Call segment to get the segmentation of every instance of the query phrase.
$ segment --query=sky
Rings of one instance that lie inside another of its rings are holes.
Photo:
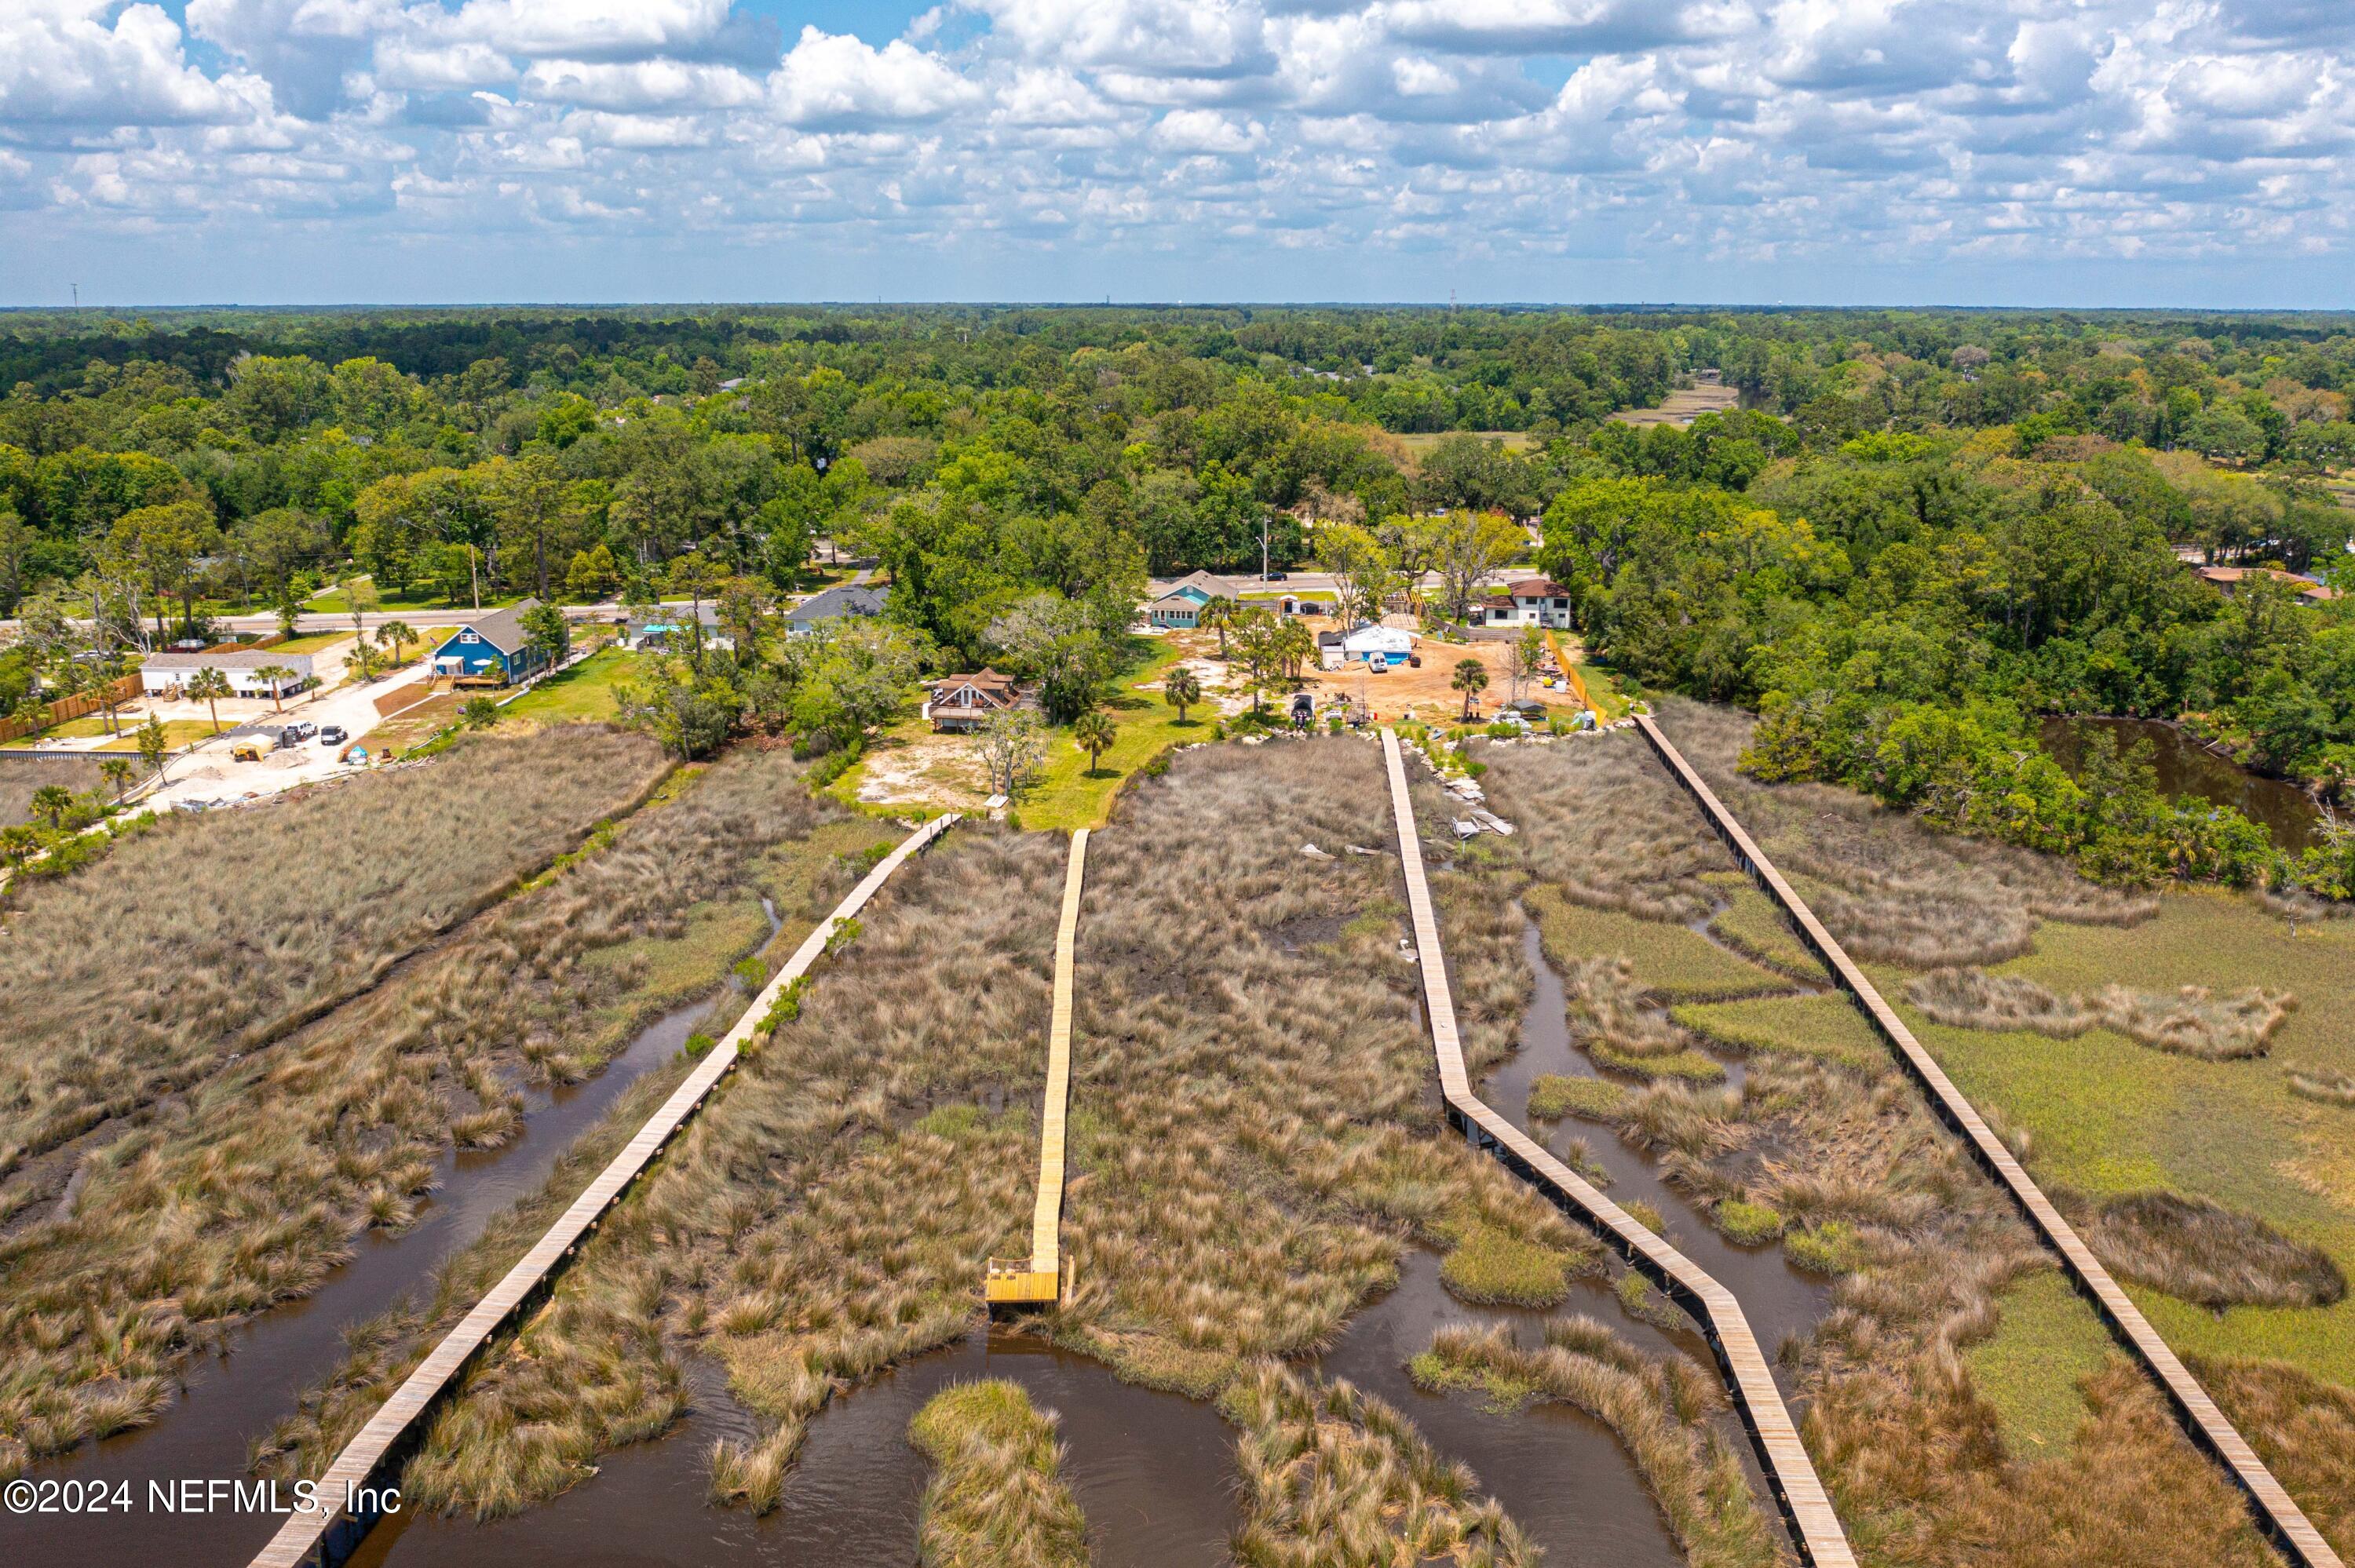
[[[0,305],[93,304],[802,301],[1682,302],[2353,308],[2355,297],[2355,0],[962,0],[933,6],[815,0],[0,0]]]

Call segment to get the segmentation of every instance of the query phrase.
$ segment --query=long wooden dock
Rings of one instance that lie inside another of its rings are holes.
[[[1065,1142],[1070,1076],[1076,931],[1082,892],[1089,829],[1080,828],[1072,834],[1057,936],[1049,1044],[1049,1065],[1042,1105],[1040,1167],[1034,1206],[1031,1253],[1028,1258],[989,1259],[985,1284],[985,1299],[993,1306],[1047,1305],[1061,1300],[1065,1277],[1060,1245],[1060,1226],[1065,1180]]]
[[[1438,927],[1426,880],[1406,775],[1395,732],[1385,727],[1382,738],[1417,953],[1443,1093],[1451,1123],[1597,1234],[1693,1315],[1705,1331],[1802,1560],[1817,1568],[1854,1568],[1855,1556],[1738,1301],[1729,1290],[1473,1093],[1464,1061]]]
[[[1719,797],[1646,715],[1636,715],[1638,726],[1674,777],[1693,796],[1744,870],[1784,908],[1806,943],[1850,994],[1914,1078],[1926,1089],[1934,1111],[1969,1142],[1980,1161],[2008,1191],[2122,1342],[2156,1378],[2195,1442],[2220,1460],[2247,1498],[2255,1520],[2286,1555],[2304,1568],[2343,1568],[2340,1558],[2041,1189],[1749,835]]]
[[[422,1432],[423,1419],[492,1339],[543,1297],[568,1259],[673,1138],[678,1135],[730,1072],[778,995],[806,973],[839,925],[858,914],[899,868],[944,832],[958,817],[953,813],[924,823],[872,868],[828,917],[811,932],[735,1025],[547,1232],[417,1367],[333,1462],[318,1483],[318,1496],[335,1502],[392,1481],[388,1464]],[[354,1509],[293,1513],[253,1562],[252,1568],[332,1568],[348,1556],[378,1516],[365,1502]]]

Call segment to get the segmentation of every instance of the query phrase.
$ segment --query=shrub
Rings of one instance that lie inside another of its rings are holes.
[[[1810,1273],[1831,1276],[1848,1273],[1859,1266],[1858,1237],[1854,1228],[1843,1220],[1830,1219],[1804,1228],[1785,1230],[1782,1238],[1785,1258],[1795,1266]]]
[[[698,1031],[689,1034],[683,1046],[683,1054],[690,1059],[698,1059],[710,1051],[717,1043],[710,1034]]]
[[[2345,1073],[2311,1071],[2292,1069],[2286,1074],[2290,1092],[2298,1097],[2326,1104],[2355,1107],[2355,1076]]]
[[[2206,1200],[2158,1192],[2123,1195],[2105,1202],[2083,1228],[2084,1240],[2113,1271],[2186,1300],[2218,1310],[2232,1306],[2318,1307],[2335,1304],[2345,1296],[2346,1281],[2334,1261],[2318,1246],[2292,1240],[2255,1216],[2229,1210]]]
[[[1527,1114],[1540,1119],[1558,1119],[1571,1115],[1605,1123],[1616,1120],[1624,1112],[1629,1092],[1620,1084],[1600,1078],[1541,1074],[1531,1084]]]
[[[919,1535],[921,1561],[930,1568],[1085,1568],[1091,1560],[1084,1517],[1060,1473],[1064,1452],[1055,1439],[1056,1417],[1037,1409],[1020,1385],[1004,1379],[951,1386],[932,1397],[910,1422],[908,1441],[932,1462],[933,1474],[922,1499]]]
[[[1556,1305],[1567,1296],[1572,1255],[1484,1224],[1475,1224],[1442,1261],[1441,1277],[1456,1296],[1469,1302],[1540,1308]]]
[[[1775,1240],[1783,1234],[1784,1217],[1772,1207],[1738,1199],[1721,1202],[1715,1208],[1714,1216],[1719,1229],[1730,1241],[1742,1245],[1760,1245]]]

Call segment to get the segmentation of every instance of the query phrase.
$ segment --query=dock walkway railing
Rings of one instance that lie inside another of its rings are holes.
[[[252,1563],[252,1568],[328,1568],[348,1557],[378,1517],[366,1501],[344,1509],[340,1499],[361,1498],[381,1485],[389,1462],[421,1430],[427,1415],[480,1351],[548,1290],[564,1264],[667,1144],[680,1133],[727,1075],[780,994],[805,974],[841,923],[857,915],[908,858],[930,846],[958,817],[953,813],[924,823],[872,868],[826,919],[812,931],[734,1026],[546,1233],[426,1357],[346,1446],[317,1483],[317,1496],[334,1507],[293,1513]]]
[[[2256,1523],[2300,1568],[2343,1568],[2341,1559],[2026,1171],[1717,796],[1648,715],[1638,714],[1636,725],[1674,777],[1691,794],[1742,866],[1790,916],[1801,938],[1828,968],[1929,1096],[1934,1110],[1968,1142],[1980,1162],[2005,1187],[2116,1335],[2158,1382],[2193,1440],[2221,1461],[2248,1499]]]
[[[1855,1568],[1852,1550],[1737,1299],[1733,1294],[1474,1094],[1465,1070],[1441,940],[1427,883],[1406,775],[1395,732],[1385,727],[1382,739],[1416,948],[1444,1103],[1451,1123],[1570,1214],[1586,1224],[1636,1269],[1662,1287],[1700,1323],[1714,1352],[1802,1560],[1817,1568]]]

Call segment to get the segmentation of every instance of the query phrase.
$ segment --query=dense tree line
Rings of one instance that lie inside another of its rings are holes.
[[[2355,654],[2346,606],[2301,603],[2295,585],[2255,577],[2228,599],[2185,569],[2184,557],[2343,577],[2350,521],[2334,476],[2355,462],[2355,333],[2340,316],[2059,313],[752,308],[18,314],[1,325],[0,609],[26,609],[27,641],[0,670],[0,700],[27,701],[59,662],[67,620],[96,618],[104,645],[134,651],[231,607],[281,606],[356,571],[386,591],[462,601],[476,591],[580,600],[771,594],[804,584],[817,542],[879,561],[893,584],[887,668],[997,659],[1068,694],[1096,682],[1148,574],[1332,564],[1364,609],[1429,567],[1451,607],[1518,553],[1518,531],[1479,518],[1545,519],[1544,566],[1571,585],[1589,639],[1636,679],[1765,708],[1762,767],[1840,776],[1976,825],[2079,851],[2104,835],[2048,775],[1995,766],[1998,755],[2041,756],[2028,726],[2044,711],[2183,715],[2254,765],[2339,790],[2355,768]],[[1743,407],[1684,428],[1610,423],[1708,369],[1741,388]],[[2211,866],[2239,850],[2155,838],[2123,859]],[[1521,432],[1517,450],[1471,431]]]

